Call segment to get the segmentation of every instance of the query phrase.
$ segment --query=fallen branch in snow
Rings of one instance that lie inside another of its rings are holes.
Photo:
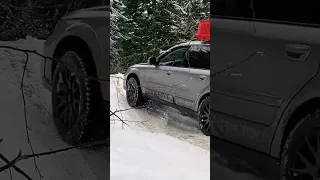
[[[22,160],[30,159],[31,158],[45,156],[58,153],[67,151],[78,148],[82,148],[87,147],[101,145],[109,145],[109,141],[108,139],[106,140],[98,141],[86,143],[69,147],[56,150],[49,151],[40,153],[35,153],[24,155],[22,155],[21,149],[19,152],[17,156],[11,161],[7,162],[6,161],[7,165],[0,167],[0,172],[1,172],[9,168],[14,167],[16,163]],[[1,154],[0,154],[1,157],[3,155]]]
[[[33,179],[29,176],[23,171],[14,164],[12,166],[10,166],[16,170],[16,171],[22,175],[28,180],[32,180]],[[0,154],[0,159],[4,161],[5,163],[9,164],[10,162],[4,155]],[[10,173],[11,175],[11,171],[9,166]],[[12,179],[12,176],[9,177]]]

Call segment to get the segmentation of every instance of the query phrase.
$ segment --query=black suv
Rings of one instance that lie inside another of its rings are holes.
[[[211,139],[212,149],[231,159],[242,160],[258,168],[269,175],[275,175],[284,179],[292,179],[315,180],[320,178],[320,77],[319,71],[320,55],[320,18],[316,15],[320,14],[320,1],[312,0],[305,1],[301,0],[290,1],[286,0],[275,1],[271,0],[219,0],[211,1],[211,73],[210,77],[211,115]]]

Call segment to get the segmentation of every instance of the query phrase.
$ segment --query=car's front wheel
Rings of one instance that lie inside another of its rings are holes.
[[[203,134],[207,136],[211,135],[210,134],[210,97],[211,96],[207,97],[203,100],[202,101],[199,106],[198,111],[198,115],[199,127]]]
[[[132,107],[136,107],[142,105],[144,100],[142,94],[141,89],[139,85],[139,81],[134,77],[131,77],[127,80],[126,85],[126,97],[128,104]]]
[[[88,67],[84,61],[85,58],[89,58],[84,54],[78,53],[74,51],[68,51],[59,59],[60,61],[55,68],[52,80],[52,109],[54,121],[59,133],[63,140],[70,144],[78,144],[87,141],[101,140],[108,137],[108,123],[104,112],[99,108],[101,99],[97,97],[96,88],[97,90],[96,82],[89,80],[89,71]],[[94,107],[95,103],[99,106]]]
[[[285,142],[282,152],[281,161],[281,170],[283,179],[288,180],[316,180],[320,179],[320,123],[320,109],[317,112],[309,114],[300,120],[298,124],[293,128]]]

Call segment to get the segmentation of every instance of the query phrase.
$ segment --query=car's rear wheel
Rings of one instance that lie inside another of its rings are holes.
[[[320,116],[320,112],[319,110],[316,112],[308,115],[300,120],[299,122],[290,133],[285,143],[284,147],[282,151],[281,162],[281,170],[283,179],[288,180],[316,180],[320,179]]]
[[[52,109],[54,121],[59,133],[63,140],[70,144],[79,144],[87,141],[100,140],[108,137],[107,119],[101,119],[106,117],[101,110],[93,106],[93,104],[100,104],[101,99],[97,99],[97,93],[95,93],[96,84],[89,79],[89,71],[84,61],[85,55],[83,54],[72,51],[68,51],[58,60],[60,60],[55,69],[53,77],[52,90]],[[100,131],[99,136],[96,131]],[[93,102],[98,100],[99,102]]]
[[[202,101],[199,106],[198,111],[198,115],[199,127],[201,131],[204,135],[209,136],[210,134],[210,97],[211,96],[207,97],[203,100]]]
[[[132,107],[136,107],[142,105],[144,101],[144,99],[142,95],[141,88],[140,88],[138,80],[134,77],[131,77],[127,80],[126,85],[126,97],[128,104]]]

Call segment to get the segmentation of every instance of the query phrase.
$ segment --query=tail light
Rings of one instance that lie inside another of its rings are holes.
[[[198,40],[203,41],[210,41],[210,20],[204,20],[200,21],[198,25],[198,29],[196,35],[198,39]]]

